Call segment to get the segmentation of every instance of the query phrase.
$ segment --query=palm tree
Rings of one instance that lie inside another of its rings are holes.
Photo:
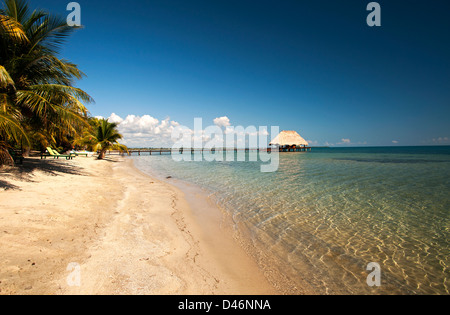
[[[65,19],[40,10],[35,10],[31,12],[25,0],[4,0],[4,8],[0,10],[0,150],[5,151],[5,143],[21,144],[19,140],[29,145],[29,136],[43,147],[56,143],[62,139],[79,135],[87,123],[88,110],[83,103],[88,103],[94,101],[87,93],[73,86],[76,79],[81,79],[84,75],[75,64],[63,59],[58,58],[57,54],[67,38],[77,28],[68,26]]]
[[[11,141],[21,142],[24,137],[28,144],[28,139],[25,132],[20,123],[20,112],[18,111],[12,106],[11,97],[15,92],[14,82],[8,72],[2,64],[0,64],[0,166],[5,164],[9,165],[13,165],[13,160],[7,150]],[[6,50],[7,45],[11,42],[15,41],[19,42],[26,41],[26,37],[20,25],[13,19],[6,16],[0,15],[0,41],[2,51]]]
[[[8,143],[12,141],[19,143],[23,143],[24,140],[26,144],[30,144],[28,138],[25,132],[20,125],[20,123],[17,118],[13,116],[2,110],[0,110],[0,165],[11,165],[15,164],[7,149],[9,147]]]
[[[84,137],[76,140],[74,144],[87,147],[93,151],[100,151],[98,159],[104,159],[105,155],[108,150],[114,150],[127,151],[127,147],[117,142],[124,137],[118,132],[117,126],[118,128],[118,123],[111,123],[106,119],[101,119],[91,118],[90,121],[93,126],[93,128],[85,130]]]

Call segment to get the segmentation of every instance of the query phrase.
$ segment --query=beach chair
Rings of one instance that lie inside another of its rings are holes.
[[[46,157],[51,156],[52,156],[49,152],[47,147],[47,152],[41,153],[41,159],[45,159],[44,158],[46,159]]]
[[[54,153],[52,149],[49,147],[47,147],[47,152],[41,154],[41,159],[46,159],[46,157],[53,157],[55,160],[57,157]]]
[[[78,155],[72,153],[68,154],[60,154],[57,150],[53,149],[52,150],[55,155],[56,155],[57,159],[60,157],[66,157],[66,159],[72,159]]]
[[[88,153],[82,152],[71,152],[71,154],[74,154],[76,156],[83,156],[88,157]]]
[[[73,159],[74,156],[75,158],[75,155],[65,155],[61,154],[57,151],[52,149],[49,147],[47,147],[48,154],[42,154],[40,159],[45,158],[48,156],[52,156],[57,159],[62,158],[66,158],[66,160]]]

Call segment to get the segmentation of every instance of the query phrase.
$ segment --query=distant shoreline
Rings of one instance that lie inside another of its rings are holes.
[[[341,149],[342,148],[395,148],[420,147],[449,147],[450,145],[441,145],[426,144],[422,145],[383,145],[373,146],[369,145],[353,146],[310,146],[312,149],[317,148],[331,148],[329,149],[337,148]],[[150,150],[154,151],[165,150],[171,150],[170,146],[166,148],[146,147],[141,147],[131,148],[130,146],[129,150]],[[226,148],[219,148],[221,150]],[[254,149],[249,148],[250,150],[254,150]]]

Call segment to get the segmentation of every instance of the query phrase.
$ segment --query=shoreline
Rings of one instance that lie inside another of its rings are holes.
[[[233,246],[241,247],[239,251],[243,251],[247,260],[249,257],[273,288],[281,295],[313,295],[317,293],[313,287],[298,274],[292,274],[292,271],[287,269],[279,259],[272,256],[268,252],[261,248],[261,244],[256,244],[251,234],[252,232],[241,223],[236,223],[231,214],[230,209],[227,209],[225,205],[221,205],[215,198],[213,192],[199,186],[194,183],[171,177],[167,178],[156,170],[146,167],[145,171],[134,165],[136,169],[144,174],[157,179],[165,183],[180,190],[184,195],[185,199],[191,207],[194,218],[196,222],[210,223],[210,227],[207,232],[209,236],[214,235],[220,237],[227,236],[227,242],[234,243]],[[221,229],[223,233],[218,236],[217,229]],[[205,223],[201,229],[205,230]]]
[[[29,159],[25,162],[33,165],[28,173],[16,171],[0,173],[0,226],[0,249],[3,255],[0,259],[0,294],[119,294],[242,295],[259,294],[270,295],[279,293],[268,281],[256,263],[248,256],[222,224],[218,208],[216,213],[205,211],[206,199],[200,196],[188,195],[177,187],[149,176],[135,167],[132,160],[117,158],[107,161],[79,157],[71,161]]]

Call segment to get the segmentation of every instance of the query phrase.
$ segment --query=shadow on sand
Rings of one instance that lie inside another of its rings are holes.
[[[20,187],[19,187],[8,182],[0,179],[0,191],[1,189],[6,190],[20,190]],[[1,176],[1,172],[0,174]]]
[[[20,190],[20,187],[7,181],[12,179],[18,181],[33,182],[33,178],[32,173],[36,171],[40,171],[52,176],[59,176],[62,174],[67,174],[85,176],[86,174],[83,168],[79,166],[72,165],[64,160],[45,160],[29,158],[24,160],[23,165],[18,165],[14,167],[6,167],[0,170],[0,190]]]

